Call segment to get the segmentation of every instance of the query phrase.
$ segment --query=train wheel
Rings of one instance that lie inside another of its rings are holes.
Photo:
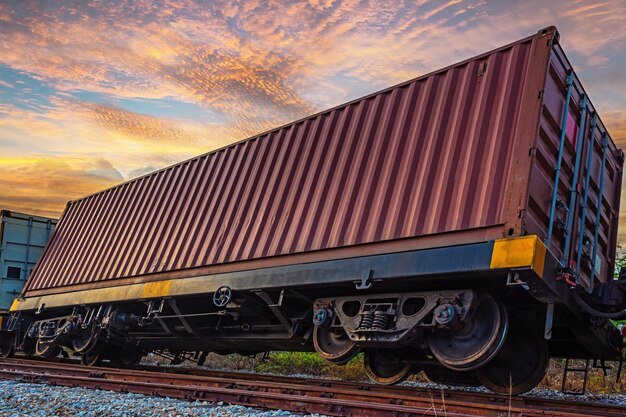
[[[411,374],[412,368],[412,364],[403,363],[394,351],[387,349],[366,350],[364,361],[365,371],[368,377],[373,381],[380,384],[389,385],[398,383],[405,380]]]
[[[118,354],[109,356],[111,363],[115,365],[128,366],[138,363],[142,359],[144,355],[143,351],[139,349],[133,349],[129,349],[121,350]]]
[[[484,294],[481,299],[469,322],[457,330],[441,328],[434,331],[429,337],[428,341],[430,350],[443,366],[458,371],[467,371],[476,369],[493,359],[504,343],[508,329],[508,315],[502,303],[489,295]]]
[[[85,366],[94,366],[100,362],[101,361],[101,357],[100,353],[95,351],[92,351],[81,355],[81,364]]]
[[[0,339],[0,357],[7,358],[12,357],[15,352],[15,337],[13,333],[5,333]]]
[[[482,384],[491,391],[499,394],[516,395],[528,392],[539,384],[545,375],[549,362],[549,352],[548,345],[544,338],[529,331],[518,330],[509,334],[503,348],[493,360],[477,371],[478,377]]]
[[[30,338],[26,337],[28,338],[25,338],[21,347],[23,353],[27,356],[34,356],[36,352],[36,342],[34,339]]]
[[[345,364],[359,352],[359,348],[350,339],[343,329],[333,329],[316,326],[314,329],[313,338],[314,346],[319,355],[328,361],[337,364]]]
[[[35,355],[46,359],[56,357],[61,353],[61,348],[58,346],[49,343],[45,343],[38,339],[35,346]]]
[[[72,341],[72,347],[76,352],[80,353],[84,353],[88,352],[94,348],[97,342],[99,332],[98,328],[94,323],[85,329],[82,329],[73,336]]]

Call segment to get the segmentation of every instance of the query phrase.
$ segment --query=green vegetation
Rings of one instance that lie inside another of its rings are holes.
[[[344,366],[333,365],[325,361],[315,353],[307,352],[272,352],[265,358],[261,354],[254,356],[242,356],[235,354],[225,355],[209,354],[206,363],[207,368],[237,370],[241,371],[290,375],[306,374],[323,378],[334,378],[357,381],[368,381],[363,365],[363,354],[358,355]],[[609,368],[606,376],[601,369],[590,369],[587,387],[587,392],[599,394],[622,393],[626,392],[626,375],[622,376],[622,381],[615,383],[615,377],[617,370],[617,363],[607,363]],[[561,386],[565,359],[553,359],[546,375],[539,387],[560,390]],[[568,378],[568,389],[576,390],[582,387],[582,373],[573,373]],[[414,381],[429,382],[421,372],[408,379]],[[148,357],[146,363],[168,363],[156,357]],[[579,361],[574,365],[578,367],[584,367],[584,361]],[[193,363],[187,363],[186,366],[193,366]]]
[[[617,244],[616,255],[614,273],[614,277],[616,280],[619,276],[619,272],[622,267],[626,267],[626,254],[621,250],[623,249],[621,244]],[[622,326],[626,325],[626,320],[622,320],[618,321],[612,320],[613,324],[616,326],[622,325]]]
[[[362,355],[358,355],[344,366],[330,364],[316,353],[302,352],[272,352],[266,360],[259,363],[254,369],[257,372],[273,373],[289,375],[290,374],[305,374],[350,380],[367,380],[363,365],[363,359]]]
[[[626,253],[620,253],[623,246],[619,245],[617,247],[616,261],[615,259],[614,277],[618,279],[620,269],[623,267],[626,267]]]

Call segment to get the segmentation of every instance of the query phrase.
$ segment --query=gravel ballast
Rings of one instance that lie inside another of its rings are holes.
[[[279,417],[297,415],[287,411],[277,410],[259,410],[243,406],[216,404],[202,401],[190,402],[176,399],[151,397],[139,394],[127,394],[101,390],[52,386],[42,384],[24,383],[13,381],[0,381],[0,417],[7,417],[118,417],[241,417],[245,416],[260,417]]]
[[[12,381],[0,381],[0,417],[67,417],[71,416],[86,417],[96,416],[111,417],[187,417],[229,417],[250,416],[257,417],[302,416],[288,411],[278,410],[260,410],[242,406],[202,401],[190,402],[176,399],[152,397],[140,394],[111,392],[111,391],[64,387]],[[554,390],[536,388],[524,396],[529,397],[600,403],[626,407],[626,394],[602,394],[578,396],[564,394]],[[406,381],[400,385],[425,388],[438,392],[442,390],[480,392],[489,392],[481,387],[453,387],[413,381]],[[300,377],[317,377],[308,375],[296,375]]]

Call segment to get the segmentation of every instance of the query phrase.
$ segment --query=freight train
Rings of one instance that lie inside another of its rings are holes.
[[[616,359],[621,352],[623,339],[608,318],[622,316],[625,306],[623,281],[613,279],[624,154],[617,148],[561,48],[557,29],[550,27],[517,42],[69,203],[53,236],[19,298],[14,301],[8,330],[2,333],[0,352],[6,357],[18,351],[43,357],[57,356],[63,347],[78,353],[86,365],[105,360],[130,365],[148,352],[159,352],[177,361],[192,358],[203,363],[207,352],[253,354],[270,350],[314,351],[332,363],[343,364],[362,352],[367,374],[378,383],[393,384],[420,370],[435,382],[485,386],[496,393],[520,394],[539,384],[551,357]]]

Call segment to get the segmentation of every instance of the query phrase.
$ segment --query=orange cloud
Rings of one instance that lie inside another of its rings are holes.
[[[113,162],[117,170],[127,179],[136,176],[138,171],[145,171],[144,166],[156,169],[228,144],[243,136],[242,130],[228,126],[177,119],[158,118],[125,110],[115,106],[81,102],[76,100],[54,99],[52,107],[44,107],[37,110],[25,110],[12,105],[0,104],[0,143],[4,144],[3,155],[12,158],[24,157],[28,158],[46,153],[56,155],[60,160],[78,158],[91,159],[101,157]]]
[[[303,116],[449,64],[536,31],[543,26],[557,24],[564,43],[596,106],[609,110],[600,113],[618,143],[626,143],[626,100],[620,91],[626,88],[623,73],[626,39],[626,9],[621,1],[533,1],[512,3],[450,0],[446,1],[328,0],[289,2],[275,0],[161,1],[138,0],[99,4],[60,2],[49,8],[31,0],[0,3],[0,63],[12,69],[23,71],[56,90],[49,104],[37,106],[27,98],[16,98],[12,106],[0,103],[0,138],[5,156],[48,154],[73,161],[91,161],[104,157],[125,179],[249,136]],[[219,116],[219,122],[194,118],[157,117],[125,110],[119,103],[128,98],[173,99],[193,104]],[[101,95],[107,105],[76,101],[72,96],[77,91]],[[83,189],[102,185],[101,178],[87,173]],[[32,172],[42,176],[46,168],[57,174],[57,167],[48,161]],[[80,177],[86,165],[72,161],[71,171]],[[1,88],[23,88],[2,79]],[[52,184],[48,189],[53,200],[59,197]],[[30,195],[25,191],[22,197],[26,202]]]
[[[103,128],[110,129],[135,138],[138,140],[144,140],[152,142],[157,141],[163,141],[180,145],[191,145],[196,146],[202,142],[202,133],[199,129],[187,124],[170,120],[143,115],[135,112],[126,111],[115,107],[91,103],[76,103],[76,107],[84,112],[90,118]]]
[[[602,119],[606,125],[608,130],[616,144],[623,147],[626,147],[626,109],[621,110],[614,110],[606,112],[601,113]]]
[[[88,159],[74,158],[67,158],[61,159],[43,156],[43,157],[12,158],[0,157],[0,200],[3,208],[51,217],[58,217],[69,200],[75,199],[111,186],[122,181],[122,176],[109,162],[101,158]]]
[[[133,97],[152,98],[175,97],[220,111],[247,132],[257,132],[269,123],[284,122],[311,112],[315,108],[297,95],[287,79],[298,71],[298,66],[292,68],[294,61],[282,55],[255,47],[254,43],[244,43],[232,28],[216,17],[201,4],[189,4],[183,9],[165,11],[162,7],[154,8],[151,2],[138,2],[136,8],[125,5],[113,5],[95,18],[91,18],[92,8],[84,5],[77,10],[66,4],[61,4],[58,9],[39,13],[37,8],[32,8],[32,14],[20,18],[10,14],[6,23],[0,31],[0,59],[9,66],[36,74],[62,91],[85,90],[102,93],[121,98]],[[202,38],[192,29],[202,25]]]

